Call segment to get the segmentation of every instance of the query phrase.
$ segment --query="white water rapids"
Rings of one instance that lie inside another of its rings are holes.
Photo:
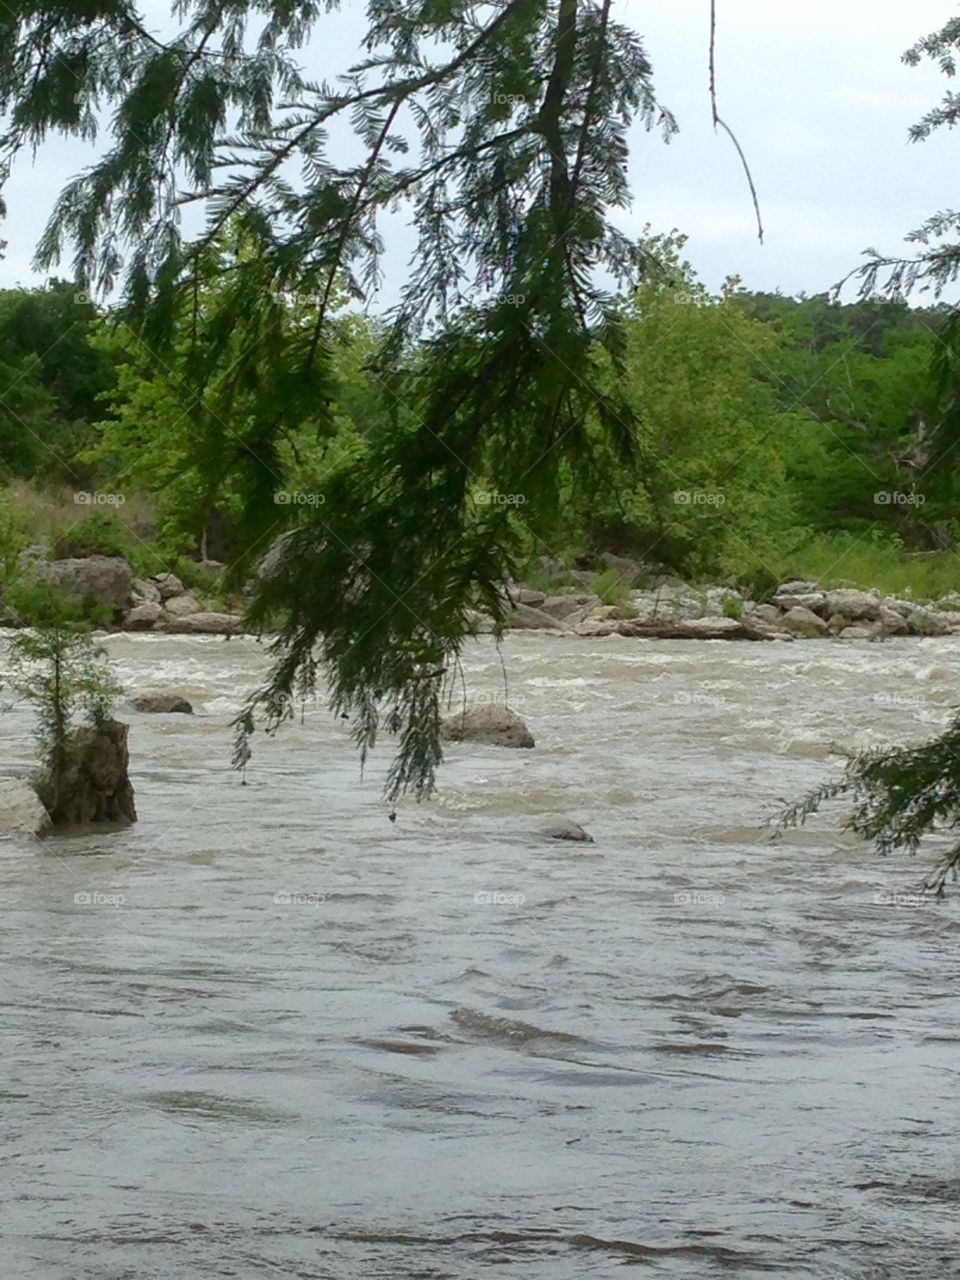
[[[773,845],[763,818],[840,767],[840,750],[925,737],[944,726],[960,685],[957,640],[771,644],[581,640],[521,633],[503,647],[510,700],[537,736],[535,751],[452,747],[433,802],[401,805],[393,824],[379,793],[392,745],[383,742],[362,782],[347,725],[314,706],[272,741],[258,735],[247,787],[230,771],[230,718],[266,667],[264,651],[248,639],[114,635],[107,643],[127,690],[176,689],[194,702],[195,717],[119,714],[131,722],[132,771],[140,822],[124,832],[0,842],[4,1277],[73,1280],[236,1278],[608,1280],[635,1264],[648,1277],[806,1277],[913,1280],[960,1275],[956,1222],[960,1191],[960,897],[937,905],[894,896],[914,887],[934,857],[884,859],[837,830],[837,808]],[[3,771],[25,771],[32,753],[30,712],[18,705],[0,717]],[[501,660],[488,638],[466,656],[469,695],[503,699]],[[545,840],[537,830],[557,817],[579,820],[596,838],[592,846]]]

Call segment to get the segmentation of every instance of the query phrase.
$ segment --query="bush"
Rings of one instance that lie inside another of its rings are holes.
[[[629,600],[630,586],[624,579],[622,574],[613,569],[608,569],[597,575],[592,584],[594,593],[599,597],[603,604],[621,606],[627,604]]]
[[[52,552],[55,559],[82,558],[94,555],[114,556],[123,558],[132,563],[136,559],[127,529],[117,515],[97,510],[92,512],[81,521],[62,530],[55,535]]]
[[[31,626],[15,634],[9,649],[13,690],[36,706],[38,719],[37,738],[40,749],[40,772],[37,779],[39,793],[55,822],[65,799],[65,788],[70,762],[70,732],[75,711],[81,707],[90,723],[101,724],[108,716],[114,700],[121,692],[102,660],[103,651],[93,644],[83,607],[47,587],[23,586],[16,588],[18,612]]]
[[[722,608],[722,616],[740,621],[743,615],[743,606],[741,600],[732,596],[724,597]]]

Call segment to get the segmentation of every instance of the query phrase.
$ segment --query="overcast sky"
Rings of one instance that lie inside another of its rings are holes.
[[[707,71],[709,0],[615,0],[614,12],[641,34],[653,63],[658,97],[678,118],[681,133],[668,145],[638,128],[633,137],[631,176],[635,199],[627,227],[638,232],[647,221],[661,232],[676,227],[690,236],[687,254],[707,285],[715,289],[727,274],[739,274],[748,288],[814,292],[826,289],[857,264],[866,246],[897,252],[904,234],[935,211],[951,207],[960,140],[948,133],[918,145],[907,143],[907,127],[940,99],[948,83],[933,65],[908,69],[900,61],[903,50],[956,14],[957,5],[942,0],[818,0],[718,0],[717,64],[720,113],[736,132],[750,162],[758,190],[766,235],[759,246],[748,188],[732,143],[711,127]],[[0,231],[9,244],[0,268],[0,285],[39,283],[30,266],[36,239],[63,181],[88,164],[91,151],[77,142],[54,139],[33,160],[23,155],[7,189],[8,217]],[[321,19],[322,41],[304,52],[304,63],[316,74],[331,75],[355,58],[357,35],[363,28],[360,4],[346,5],[347,12]],[[156,30],[168,29],[167,5],[152,0],[144,6]],[[403,244],[386,266],[394,278],[401,269],[407,251]]]

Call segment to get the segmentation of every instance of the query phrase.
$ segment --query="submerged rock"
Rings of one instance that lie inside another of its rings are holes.
[[[131,698],[131,705],[135,710],[146,713],[171,714],[169,713],[192,714],[193,710],[191,703],[185,698],[178,694],[159,691],[148,691]]]
[[[564,820],[552,823],[541,829],[541,834],[546,838],[573,842],[594,843],[593,837],[581,826],[573,821]]]
[[[535,744],[534,738],[522,718],[505,706],[490,704],[482,704],[470,707],[443,721],[441,725],[441,736],[448,741],[466,741],[511,748],[533,748]]]
[[[41,835],[51,827],[51,818],[33,786],[21,778],[1,778],[0,783],[0,835],[12,834]]]

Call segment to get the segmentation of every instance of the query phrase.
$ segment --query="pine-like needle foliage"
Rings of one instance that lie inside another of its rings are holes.
[[[781,827],[800,825],[827,800],[840,796],[854,800],[854,808],[845,825],[874,843],[881,854],[904,848],[914,854],[927,834],[960,830],[960,719],[958,715],[943,735],[923,745],[866,753],[850,761],[842,777],[819,787],[787,808],[778,820]],[[937,296],[960,277],[960,211],[945,211],[937,214],[906,238],[920,248],[914,257],[890,257],[868,250],[868,263],[858,271],[865,294],[873,294],[880,284],[887,293],[898,298],[915,290],[932,290]],[[927,441],[929,460],[917,482],[950,502],[954,492],[960,429],[960,309],[954,308],[942,329],[930,378],[940,398],[940,412]],[[907,65],[918,65],[925,57],[935,61],[951,80],[956,74],[960,35],[960,19],[953,19],[940,30],[919,41],[903,55]],[[941,103],[910,130],[911,141],[923,141],[938,129],[960,123],[960,96],[948,90]],[[925,888],[942,895],[947,880],[960,875],[960,843],[958,839],[942,856],[925,882]]]
[[[400,736],[388,792],[429,792],[440,756],[439,719],[474,606],[503,618],[502,594],[521,527],[547,528],[564,468],[589,471],[597,429],[626,457],[633,446],[633,411],[599,388],[598,367],[622,357],[621,324],[601,283],[637,279],[644,254],[611,225],[610,212],[628,205],[626,128],[637,117],[669,136],[676,125],[654,99],[649,62],[635,34],[612,18],[610,1],[572,0],[370,0],[364,60],[330,84],[302,71],[319,5],[282,0],[179,0],[183,30],[174,40],[154,37],[128,3],[96,0],[82,7],[13,5],[3,23],[0,99],[12,112],[7,154],[40,142],[50,128],[93,137],[102,109],[113,108],[112,144],[102,159],[65,188],[39,249],[44,264],[71,242],[80,275],[105,288],[122,276],[128,318],[161,361],[186,325],[194,336],[180,367],[194,424],[191,465],[242,472],[248,568],[280,528],[273,493],[284,485],[278,444],[298,423],[323,420],[338,390],[329,341],[331,301],[337,289],[368,300],[378,287],[383,215],[406,208],[417,233],[411,270],[373,371],[384,387],[389,416],[362,457],[316,479],[326,501],[291,525],[252,603],[255,621],[279,625],[272,678],[251,707],[274,729],[323,663],[337,712],[351,716],[361,753],[371,748],[381,727]],[[235,228],[240,242],[213,323],[202,302],[210,257]],[[207,209],[208,229],[193,241],[180,235],[179,206],[199,199]],[[291,343],[286,322],[290,294],[313,299],[312,312]],[[343,164],[342,133],[349,126],[354,162]],[[522,495],[524,502],[482,501],[491,494]],[[245,711],[237,726],[245,737],[255,719]]]

